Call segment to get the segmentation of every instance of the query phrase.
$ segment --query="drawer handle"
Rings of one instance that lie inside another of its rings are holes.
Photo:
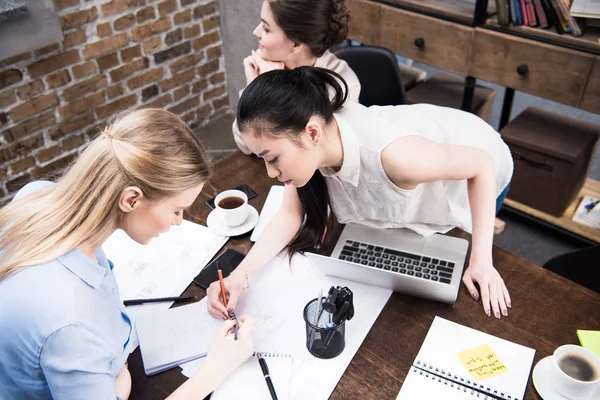
[[[424,38],[420,37],[419,37],[414,40],[414,43],[417,48],[423,49],[425,45],[425,42]]]
[[[526,64],[522,64],[517,67],[516,72],[521,76],[526,76],[528,73],[528,67]]]
[[[515,160],[517,160],[522,162],[534,168],[541,169],[542,169],[548,172],[552,172],[553,170],[553,166],[549,164],[535,161],[525,158],[522,156],[518,154],[513,154],[514,161]]]

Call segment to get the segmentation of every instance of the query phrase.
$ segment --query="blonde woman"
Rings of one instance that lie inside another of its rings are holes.
[[[117,119],[85,149],[68,171],[54,184],[47,182],[32,182],[19,191],[12,202],[0,211],[0,399],[127,399],[131,388],[131,379],[126,363],[135,334],[132,324],[120,300],[111,262],[106,257],[100,245],[117,229],[122,229],[136,242],[144,244],[182,222],[184,209],[192,205],[210,174],[210,167],[205,152],[186,124],[173,114],[157,108],[130,112]],[[211,344],[206,361],[200,371],[173,393],[169,399],[204,398],[233,370],[252,354],[251,321],[243,320],[239,340],[235,341],[230,333],[231,322],[225,322]]]
[[[243,62],[247,86],[260,74],[276,69],[291,69],[301,66],[313,66],[332,70],[341,76],[348,86],[348,99],[358,102],[361,88],[359,80],[354,72],[345,61],[337,58],[329,49],[343,42],[348,34],[350,16],[344,0],[265,0],[261,6],[260,22],[253,31],[253,35],[258,39],[258,49],[245,58]],[[246,154],[251,154],[250,149],[245,145],[235,121],[232,128],[236,144]]]

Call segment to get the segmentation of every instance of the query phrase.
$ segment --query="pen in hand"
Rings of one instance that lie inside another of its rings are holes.
[[[227,309],[227,319],[232,319],[235,321],[234,330],[234,340],[238,340],[238,322],[233,311],[228,309],[226,291],[224,286],[224,282],[222,272],[219,261],[216,262],[216,263],[220,284],[224,307]]]
[[[271,379],[270,376],[269,370],[265,360],[260,352],[257,352],[256,354],[263,374],[268,387],[270,393],[273,400],[277,400],[278,399]]]
[[[222,272],[219,261],[216,262],[216,263],[219,280],[220,284],[222,297],[223,301],[223,304],[226,310],[228,309],[227,304],[227,299]],[[227,315],[227,319],[230,319],[229,315]]]

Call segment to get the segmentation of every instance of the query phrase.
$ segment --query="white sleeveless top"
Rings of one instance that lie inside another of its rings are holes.
[[[496,197],[510,184],[513,170],[513,161],[508,147],[494,129],[484,121],[473,114],[454,109],[425,104],[393,106],[373,106],[368,108],[353,102],[349,102],[334,115],[340,130],[344,154],[343,165],[337,172],[330,168],[319,169],[326,179],[332,209],[341,223],[356,223],[378,228],[407,228],[424,236],[439,232],[444,233],[456,227],[472,233],[472,224],[466,180],[450,180],[419,184],[414,190],[407,190],[397,187],[386,175],[381,160],[381,152],[394,141],[405,136],[421,136],[433,142],[468,146],[481,149],[488,153],[494,161],[496,181]]]

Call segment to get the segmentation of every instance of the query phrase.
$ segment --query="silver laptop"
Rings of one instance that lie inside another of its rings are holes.
[[[455,304],[460,286],[468,245],[468,240],[436,234],[426,238],[406,229],[377,229],[355,224],[347,224],[344,229],[330,257],[307,253],[306,254],[325,274],[375,286],[392,289],[397,292],[451,304]]]

